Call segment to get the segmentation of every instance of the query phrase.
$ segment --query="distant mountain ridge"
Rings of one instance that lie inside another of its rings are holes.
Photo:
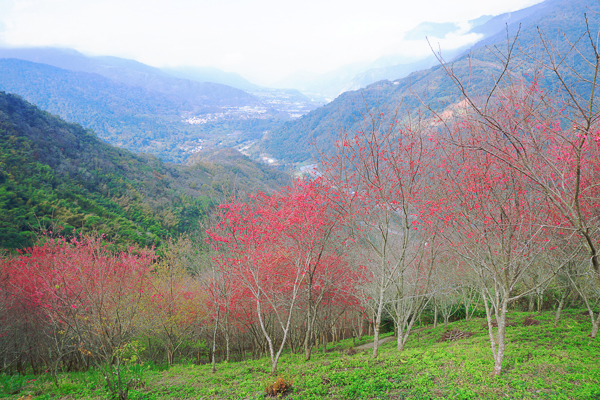
[[[194,151],[199,149],[237,144],[241,141],[254,140],[261,137],[263,132],[275,129],[285,121],[300,116],[318,106],[305,96],[294,90],[256,88],[256,95],[223,84],[176,78],[159,69],[135,61],[112,57],[87,57],[75,50],[46,48],[0,49],[0,89],[18,94],[48,111],[97,132],[99,136],[113,144],[133,150],[155,154],[169,161],[182,162]]]
[[[210,82],[223,84],[247,91],[255,90],[260,88],[260,86],[252,83],[237,73],[223,71],[213,67],[179,66],[181,67],[168,67],[162,68],[162,70],[172,76],[185,79],[201,82]]]
[[[252,106],[259,105],[260,101],[253,96],[239,89],[213,82],[199,82],[186,79],[177,78],[159,69],[131,60],[108,56],[96,57],[88,57],[74,50],[68,49],[46,48],[0,48],[0,58],[14,58],[57,67],[65,70],[97,74],[114,81],[166,95],[171,100],[187,103],[188,107],[217,105],[224,106]]]
[[[291,76],[279,82],[276,86],[285,86],[296,87],[308,95],[320,96],[332,100],[344,92],[364,88],[371,84],[381,80],[395,80],[403,78],[416,71],[429,68],[437,64],[435,57],[429,56],[412,60],[393,55],[386,55],[371,63],[358,63],[342,67],[324,74],[316,74],[301,76]],[[541,11],[545,6],[540,3],[525,9],[494,16],[485,15],[468,22],[471,27],[465,34],[473,33],[480,35],[485,39],[505,30],[507,24],[512,24],[524,19]],[[426,37],[434,37],[441,38],[460,29],[456,23],[440,23],[424,22],[405,34],[404,40],[422,40]],[[472,47],[472,44],[445,52],[446,57],[450,60],[460,55]]]
[[[181,99],[177,102],[167,98],[158,93],[110,80],[97,74],[64,70],[53,66],[14,59],[0,59],[0,89],[19,94],[29,101],[50,112],[95,130],[102,138],[126,148],[144,150],[148,148],[150,140],[159,137],[161,131],[180,132],[184,127],[178,120],[179,110],[189,105]]]
[[[396,55],[383,56],[371,64],[361,63],[341,68],[324,75],[307,75],[300,79],[304,93],[323,89],[334,96],[343,93],[325,108],[320,108],[305,95],[296,90],[263,88],[252,84],[238,75],[208,68],[177,68],[180,78],[170,75],[174,70],[156,68],[131,60],[114,57],[88,57],[74,50],[46,48],[0,49],[0,89],[17,93],[51,112],[96,131],[98,135],[111,143],[131,150],[152,153],[168,161],[183,162],[192,154],[228,147],[237,147],[255,159],[271,159],[297,162],[310,160],[314,152],[307,143],[314,141],[326,148],[337,129],[352,129],[360,118],[360,112],[355,109],[365,105],[366,98],[370,106],[384,102],[391,108],[406,101],[408,92],[422,90],[423,98],[442,107],[456,97],[452,85],[445,81],[433,56],[401,63]],[[505,28],[507,23],[514,33],[519,23],[529,24],[554,10],[559,0],[549,0],[526,9],[494,17],[485,16],[469,21],[470,31],[486,37],[471,48],[443,53],[447,60],[456,59],[459,66],[467,53],[487,44],[500,43],[506,38]],[[458,25],[424,23],[409,33],[416,38],[424,34],[444,35],[452,32]],[[481,63],[475,68],[482,74],[496,62],[479,53]],[[247,88],[248,92],[218,83],[201,82],[205,79],[228,81]],[[578,1],[561,3],[561,10],[567,11],[584,3]]]
[[[280,128],[266,135],[260,144],[264,151],[274,157],[296,163],[309,161],[319,154],[311,144],[316,144],[323,152],[330,148],[340,130],[352,132],[361,129],[362,114],[368,112],[401,113],[411,113],[422,107],[421,101],[440,112],[461,100],[461,96],[439,64],[428,69],[414,72],[404,78],[392,81],[384,80],[371,84],[363,89],[343,93],[332,102],[294,121],[287,122]],[[483,88],[501,71],[501,64],[485,47],[497,45],[501,48],[506,49],[507,28],[510,36],[518,33],[522,46],[527,49],[539,39],[538,27],[550,38],[559,38],[559,31],[563,31],[571,40],[575,40],[582,34],[585,27],[584,13],[586,12],[592,33],[600,31],[600,8],[599,4],[591,5],[583,0],[548,0],[525,9],[508,15],[495,17],[480,25],[481,29],[492,26],[496,29],[505,24],[499,32],[485,38],[453,60],[444,53],[446,59],[458,75],[469,79],[472,85]],[[518,73],[527,73],[528,60],[525,56],[519,63]],[[544,78],[542,84],[550,87],[555,83]],[[563,47],[556,48],[564,51],[567,44],[561,41]],[[417,94],[419,99],[412,95]]]

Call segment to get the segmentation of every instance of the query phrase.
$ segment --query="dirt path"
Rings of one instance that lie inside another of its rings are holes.
[[[356,350],[366,350],[374,348],[374,344],[375,343],[371,342],[355,347]],[[396,340],[396,336],[390,336],[379,340],[378,342],[380,347],[383,344]]]

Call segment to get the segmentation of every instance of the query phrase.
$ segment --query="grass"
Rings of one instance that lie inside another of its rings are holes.
[[[383,344],[378,359],[372,359],[369,351],[348,355],[346,349],[351,347],[352,341],[348,340],[335,344],[336,351],[323,354],[315,349],[311,362],[305,362],[302,355],[284,354],[278,367],[279,373],[295,383],[286,395],[288,399],[428,399],[441,398],[464,399],[600,399],[600,338],[592,339],[588,336],[591,329],[589,317],[580,314],[584,310],[565,310],[558,327],[552,327],[554,313],[546,312],[533,316],[541,324],[525,327],[521,324],[530,313],[511,313],[508,319],[516,325],[507,328],[507,349],[504,360],[504,373],[499,377],[491,376],[493,364],[487,331],[484,327],[484,319],[452,322],[446,330],[442,325],[435,329],[428,327],[413,335],[402,353],[395,351],[395,342]],[[217,373],[211,374],[209,365],[177,365],[168,369],[146,367],[139,372],[142,384],[129,392],[131,399],[265,399],[265,383],[274,380],[269,375],[270,366],[268,357],[263,359],[217,364]],[[0,376],[0,398],[13,399],[25,398],[30,394],[33,399],[105,399],[107,395],[102,376],[97,372],[61,374],[58,389],[47,376],[28,377]],[[439,342],[444,332],[450,329],[473,332],[473,336],[450,342]]]

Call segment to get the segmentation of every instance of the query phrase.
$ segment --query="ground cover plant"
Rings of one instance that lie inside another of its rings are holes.
[[[567,309],[557,327],[553,326],[554,312],[548,311],[533,315],[539,324],[522,326],[532,314],[525,312],[509,312],[509,318],[517,323],[507,329],[507,341],[512,345],[507,348],[503,374],[494,378],[489,367],[493,362],[489,349],[489,340],[480,318],[450,322],[448,327],[428,325],[421,327],[408,341],[403,353],[396,353],[394,341],[381,345],[378,358],[372,358],[368,349],[349,354],[346,350],[352,346],[352,339],[339,340],[329,352],[314,351],[310,361],[305,361],[302,354],[284,353],[279,363],[279,376],[274,378],[270,373],[270,359],[266,357],[218,364],[216,373],[212,374],[210,364],[198,365],[181,363],[173,366],[140,365],[138,371],[139,383],[130,390],[130,399],[254,399],[266,397],[265,387],[281,378],[293,385],[284,393],[287,399],[331,399],[403,399],[451,398],[464,399],[526,398],[539,399],[600,399],[600,343],[589,337],[590,324],[582,309]],[[0,380],[1,398],[14,399],[31,397],[35,399],[102,399],[108,396],[100,370],[89,371],[60,374],[57,386],[47,374],[32,376],[1,375]],[[468,331],[475,334],[453,341],[439,341],[450,330]],[[371,338],[365,336],[360,343],[368,343]]]

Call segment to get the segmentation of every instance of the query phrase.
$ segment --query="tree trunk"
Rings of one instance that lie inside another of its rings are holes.
[[[561,314],[561,312],[564,306],[566,300],[570,293],[570,289],[569,289],[562,294],[559,304],[556,311],[554,322],[554,324],[555,328],[558,324]]]
[[[380,327],[383,309],[383,289],[380,289],[380,294],[379,303],[375,320],[374,327],[374,345],[372,354],[373,358],[377,358],[378,354],[379,344],[379,339]]]
[[[372,355],[373,358],[377,358],[378,356],[379,342],[379,334],[380,326],[379,321],[374,324],[373,330],[374,332],[374,339],[373,343],[374,343]]]
[[[333,344],[337,343],[338,339],[338,331],[335,325],[331,327],[332,333],[332,340]]]
[[[230,358],[230,341],[229,328],[228,326],[225,333],[226,343],[226,361],[229,362]],[[228,322],[227,323],[228,325]]]
[[[212,355],[212,365],[211,372],[214,373],[216,372],[216,361],[215,357],[216,347],[216,336],[218,328],[219,321],[220,315],[220,308],[221,307],[217,306],[217,312],[214,329],[213,328],[212,343],[212,347],[211,351]]]
[[[490,343],[490,345],[494,361],[494,366],[493,375],[498,376],[502,373],[502,363],[505,350],[505,330],[506,324],[507,300],[506,295],[503,297],[500,309],[494,309],[492,314],[492,311],[484,292],[482,296],[484,302],[486,313]],[[494,335],[492,320],[495,315],[497,326],[498,324],[496,335]],[[496,294],[496,304],[500,303],[499,302],[498,294]]]
[[[599,312],[597,318],[594,318],[594,312],[591,310],[589,310],[592,324],[592,330],[590,336],[592,338],[596,338],[596,334],[597,335],[600,323],[600,314]]]
[[[307,330],[305,335],[304,346],[305,357],[305,361],[310,361],[311,355],[311,343],[310,339],[312,334],[313,327],[312,326],[313,322],[311,316],[312,318],[312,309],[311,305],[312,295],[312,291],[310,290],[312,287],[312,277],[313,276],[309,275],[307,286],[309,288],[308,293],[308,299],[307,322]]]
[[[533,295],[529,295],[531,296],[528,296],[528,312],[533,312],[534,308],[535,298]]]
[[[314,323],[312,313],[312,308],[309,303],[308,309],[307,324],[307,330],[305,335],[304,346],[305,357],[305,361],[310,361],[311,357],[313,341],[311,340],[314,335]]]
[[[434,330],[437,326],[438,310],[437,304],[435,304],[434,307]]]
[[[167,351],[167,359],[169,367],[170,367],[173,365],[174,359],[174,348],[173,350],[172,346],[168,346]]]
[[[259,321],[260,326],[264,336],[268,344],[272,365],[271,375],[275,375],[276,371],[278,359],[278,355],[276,356],[271,338],[266,329],[262,316],[262,310],[260,302],[257,298],[256,300],[257,308],[257,313]]]
[[[494,368],[494,375],[499,376],[502,371],[502,366],[503,358],[505,350],[505,339],[506,317],[506,311],[507,305],[504,300],[502,309],[500,311],[500,318],[498,319],[497,344],[498,347],[497,352],[494,358],[495,359]]]

